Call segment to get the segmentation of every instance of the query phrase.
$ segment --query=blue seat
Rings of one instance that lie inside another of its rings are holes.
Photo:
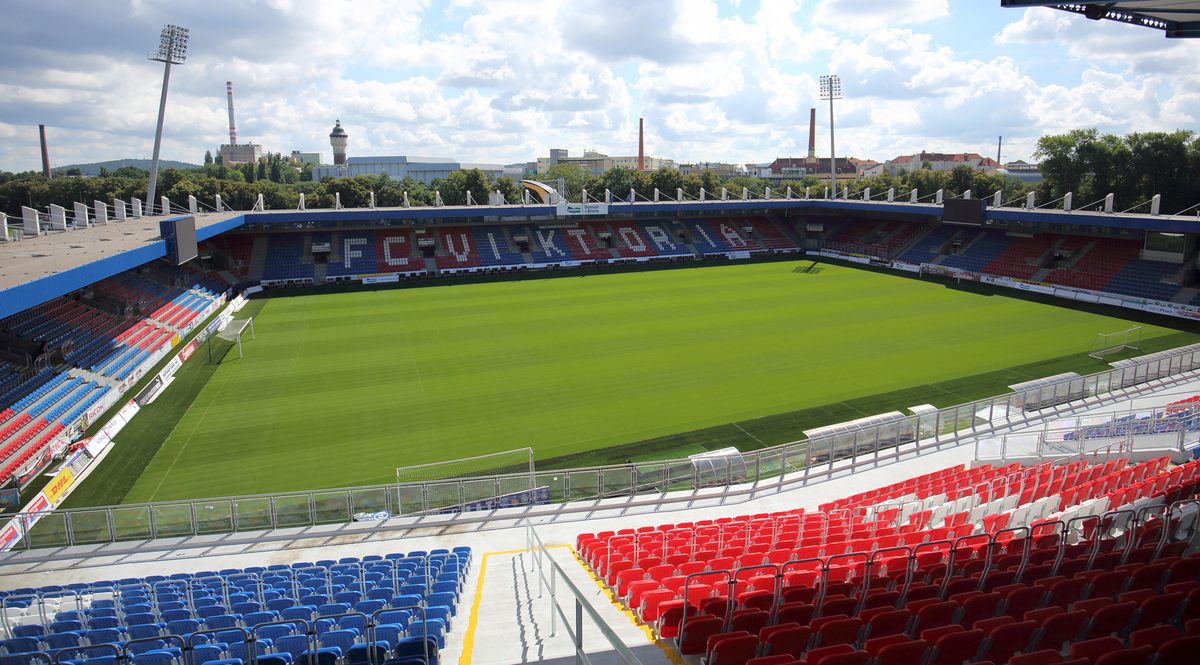
[[[350,648],[355,644],[359,635],[357,631],[344,629],[340,629],[321,633],[318,637],[318,644],[321,649],[330,648],[338,649],[338,658],[349,652]]]
[[[423,594],[402,594],[393,597],[389,603],[390,607],[395,608],[415,607],[422,605],[424,597]]]
[[[46,635],[44,640],[48,648],[54,650],[68,649],[77,647],[82,644],[82,637],[83,631],[64,631]]]
[[[160,612],[160,617],[162,621],[169,623],[175,621],[186,620],[190,620],[194,619],[193,612],[189,609],[174,609]]]
[[[216,630],[239,627],[241,621],[241,616],[234,614],[222,614],[208,617],[205,620],[205,625],[208,630]]]
[[[115,628],[93,628],[84,632],[83,637],[90,644],[120,643],[124,639],[122,630]]]
[[[397,659],[414,656],[423,658],[428,656],[427,662],[431,665],[436,664],[439,647],[438,641],[434,637],[425,638],[418,635],[403,638],[393,651],[393,658]]]
[[[165,629],[168,634],[173,634],[185,637],[201,629],[201,624],[198,620],[189,618],[170,621],[166,623]]]
[[[148,651],[135,655],[132,660],[133,665],[177,665],[177,661],[174,653],[168,650],[162,649]]]
[[[114,616],[93,616],[88,622],[91,629],[114,629],[123,625],[120,619]]]
[[[386,607],[386,600],[362,600],[353,607],[355,611],[360,612],[369,616]]]
[[[370,644],[356,644],[350,649],[346,655],[346,662],[350,665],[361,665],[369,663],[373,663],[377,665],[381,665],[387,658],[387,646],[378,642]]]
[[[307,605],[298,605],[284,609],[281,613],[281,617],[285,620],[303,620],[307,621],[312,619],[316,610],[315,606]]]
[[[438,648],[444,648],[445,644],[445,622],[440,619],[429,619],[415,621],[411,623],[407,631],[409,635],[420,637],[426,636],[437,639]]]
[[[222,645],[212,644],[204,644],[193,647],[192,652],[192,656],[190,665],[203,665],[214,661],[219,662],[225,660],[227,656],[225,649]]]
[[[273,645],[271,640],[264,638],[260,638],[249,644],[243,641],[231,642],[227,643],[227,649],[231,658],[235,658],[247,663],[251,660],[250,656],[251,650],[250,644],[253,644],[253,654],[260,658],[270,652]]]
[[[5,650],[9,654],[24,653],[42,650],[39,637],[21,636],[4,641],[3,645]]]
[[[46,627],[40,624],[25,624],[12,626],[12,634],[16,637],[26,638],[31,637],[36,638],[46,634]]]
[[[318,607],[318,615],[323,617],[344,614],[350,611],[351,604],[341,603],[328,603]]]
[[[254,633],[255,637],[265,638],[277,643],[280,638],[290,635],[293,635],[299,632],[299,628],[294,624],[276,624],[274,625],[263,626],[255,628]]]
[[[49,625],[49,629],[46,634],[63,633],[83,630],[83,624],[81,620],[71,619],[59,619]]]
[[[129,639],[134,640],[161,637],[164,624],[158,623],[145,623],[143,624],[131,625],[127,627],[127,632]]]
[[[270,654],[257,656],[257,665],[292,665],[293,660],[290,654],[282,653],[272,653]]]
[[[269,600],[267,602],[267,609],[271,611],[280,612],[296,605],[296,601],[294,599],[285,597]]]
[[[125,647],[130,654],[138,655],[154,651],[165,651],[167,644],[162,640],[150,640],[146,641],[131,642],[126,644]]]
[[[244,625],[248,627],[252,627],[260,624],[273,622],[277,620],[279,616],[278,612],[270,611],[259,611],[246,614],[243,618]]]
[[[365,615],[351,614],[337,618],[337,628],[342,629],[354,630],[357,635],[361,636],[365,635],[367,628],[367,618]]]
[[[226,608],[221,605],[215,604],[213,605],[209,605],[196,607],[196,616],[201,619],[208,619],[209,617],[223,615],[227,613]]]
[[[304,654],[303,658],[311,665],[338,665],[342,657],[339,649],[335,648],[321,648],[314,652]]]
[[[426,600],[427,606],[444,606],[449,607],[453,616],[456,609],[457,599],[457,594],[450,592],[440,592],[430,594]]]
[[[445,626],[449,626],[453,613],[452,608],[442,605],[430,605],[425,608],[425,616],[427,621],[432,620],[441,620]]]
[[[310,644],[309,637],[302,635],[285,635],[273,640],[276,649],[278,653],[286,653],[291,657],[293,661],[297,660],[309,650]]]
[[[400,640],[405,636],[405,629],[403,625],[392,623],[386,624],[377,624],[374,629],[374,640],[378,643],[384,644],[389,651],[399,644]]]
[[[206,662],[212,665],[244,665],[244,661],[239,658],[225,658],[227,659],[205,661],[197,660],[195,661],[195,665],[202,665]]]

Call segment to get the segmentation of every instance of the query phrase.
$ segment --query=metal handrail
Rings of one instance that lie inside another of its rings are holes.
[[[585,613],[594,622],[601,633],[626,664],[633,665],[642,665],[640,661],[611,629],[561,567],[550,554],[533,525],[529,523],[526,527],[528,550],[535,555],[531,557],[531,565],[537,570],[539,581],[539,597],[541,597],[544,587],[548,586],[550,591],[550,602],[552,607],[550,636],[555,638],[557,631],[557,619],[561,618],[566,632],[574,644],[576,663],[583,665],[591,665],[591,660],[583,649],[583,618]],[[570,620],[557,601],[557,581],[560,577],[575,600],[574,631]],[[548,581],[545,564],[548,560],[550,565],[550,572]]]

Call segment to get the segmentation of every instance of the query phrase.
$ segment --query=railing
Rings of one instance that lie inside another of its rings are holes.
[[[528,525],[526,529],[528,548],[532,554],[530,571],[536,570],[538,575],[538,599],[542,598],[548,586],[551,609],[551,639],[557,635],[557,619],[561,618],[565,632],[572,641],[575,653],[575,663],[582,665],[590,665],[591,661],[583,645],[584,616],[585,612],[624,663],[631,665],[640,665],[640,661],[611,629],[549,552],[532,525]],[[574,599],[574,619],[569,618],[557,600],[557,582],[560,578]],[[549,574],[547,579],[547,561]]]
[[[594,508],[550,505],[584,500],[630,497],[630,504],[665,507],[694,501],[699,490],[713,500],[750,499],[754,493],[803,487],[961,443],[966,439],[1048,418],[1047,408],[1068,408],[1083,397],[1117,397],[1115,391],[1200,368],[1200,346],[1188,346],[1128,367],[1110,370],[1026,392],[1003,395],[888,422],[753,451],[734,458],[707,460],[703,468],[687,459],[511,474],[422,482],[87,508],[0,516],[0,521],[14,519],[23,537],[15,547],[26,550],[55,547],[292,529],[366,521],[361,531],[412,528],[407,520],[378,521],[379,513],[395,516],[421,516],[421,525],[487,522],[496,509],[525,506],[527,517],[585,514]],[[1023,411],[1027,403],[1042,408],[1035,412]],[[480,510],[478,516],[458,514]],[[1175,399],[1166,398],[1160,407]]]

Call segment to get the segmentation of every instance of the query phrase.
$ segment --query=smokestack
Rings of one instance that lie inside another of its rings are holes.
[[[1002,158],[1002,136],[1000,136],[998,140],[997,158],[996,160],[998,164],[1003,165]]]
[[[229,117],[229,137],[231,146],[237,145],[237,138],[235,121],[232,82],[227,80],[228,119]]]
[[[45,124],[39,124],[40,143],[43,175],[47,178],[51,177],[50,163],[48,153],[48,147],[45,128]]]
[[[638,171],[643,173],[645,169],[644,158],[644,119],[639,117],[639,135],[638,158]]]
[[[815,148],[816,133],[815,129],[816,117],[816,108],[810,108],[810,121],[807,159],[811,161],[816,159]]]

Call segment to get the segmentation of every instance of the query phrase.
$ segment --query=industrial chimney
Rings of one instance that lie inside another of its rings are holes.
[[[815,131],[816,115],[816,108],[810,108],[810,121],[808,147],[807,161],[816,161],[815,146],[815,139],[816,135]]]
[[[43,175],[49,179],[51,176],[50,164],[48,154],[48,147],[45,128],[45,124],[39,124],[40,143]]]
[[[237,137],[235,120],[232,82],[227,80],[227,98],[228,108],[229,130],[230,146],[237,146]]]
[[[644,172],[645,168],[644,157],[644,119],[639,117],[639,134],[638,157],[638,172]]]

